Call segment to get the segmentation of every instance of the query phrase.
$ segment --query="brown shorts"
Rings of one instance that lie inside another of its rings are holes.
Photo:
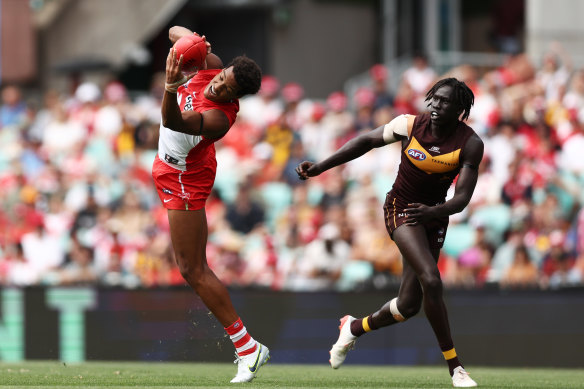
[[[393,239],[392,235],[394,231],[406,221],[406,214],[404,209],[408,208],[408,201],[405,200],[393,195],[391,191],[386,196],[384,207],[385,224],[389,235]],[[439,249],[443,247],[449,220],[447,216],[446,218],[434,219],[424,224],[428,241],[430,248]]]

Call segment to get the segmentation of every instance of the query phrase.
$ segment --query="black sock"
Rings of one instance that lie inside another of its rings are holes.
[[[444,350],[443,353],[449,368],[450,375],[453,376],[454,372],[454,369],[459,366],[463,367],[459,360],[455,350],[454,348],[450,347],[448,350]]]
[[[372,326],[371,320],[371,316],[367,316],[366,318],[358,319],[351,322],[351,332],[354,336],[359,337],[365,333],[375,329],[377,329]],[[364,328],[364,323],[365,321],[365,326],[368,328]]]

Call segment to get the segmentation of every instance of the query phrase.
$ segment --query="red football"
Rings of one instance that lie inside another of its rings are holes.
[[[176,57],[178,62],[178,60],[182,54],[183,56],[183,61],[182,70],[185,72],[192,72],[203,68],[204,66],[207,50],[206,42],[199,36],[193,34],[182,37],[175,42],[174,47],[177,53]]]

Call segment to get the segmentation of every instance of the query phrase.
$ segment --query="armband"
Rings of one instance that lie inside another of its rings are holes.
[[[204,114],[200,113],[200,125],[199,132],[198,136],[202,136],[203,127],[204,123],[203,115]]]
[[[392,120],[384,126],[383,134],[383,138],[386,144],[393,143],[398,140],[395,136],[395,134],[406,137],[408,136],[408,129],[407,127],[408,123],[406,115],[403,114],[398,116]]]
[[[478,166],[472,165],[474,164],[467,163],[463,163],[462,167],[464,168],[465,167],[475,170],[478,170]]]

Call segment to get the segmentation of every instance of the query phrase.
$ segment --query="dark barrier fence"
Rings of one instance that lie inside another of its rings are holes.
[[[0,359],[7,361],[30,359],[59,359],[72,362],[86,360],[218,361],[228,361],[233,355],[234,349],[219,323],[213,318],[197,296],[188,289],[155,289],[131,290],[89,288],[0,289]],[[456,349],[467,365],[584,367],[584,289],[567,289],[558,291],[501,291],[497,290],[447,291],[446,297]],[[363,293],[294,293],[247,290],[231,290],[232,300],[252,336],[271,347],[273,363],[328,363],[328,351],[338,334],[338,318],[347,313],[360,317],[372,312],[395,295],[395,291]],[[407,322],[368,334],[359,339],[355,350],[350,353],[346,363],[365,364],[431,364],[444,363],[431,328],[421,313]]]

